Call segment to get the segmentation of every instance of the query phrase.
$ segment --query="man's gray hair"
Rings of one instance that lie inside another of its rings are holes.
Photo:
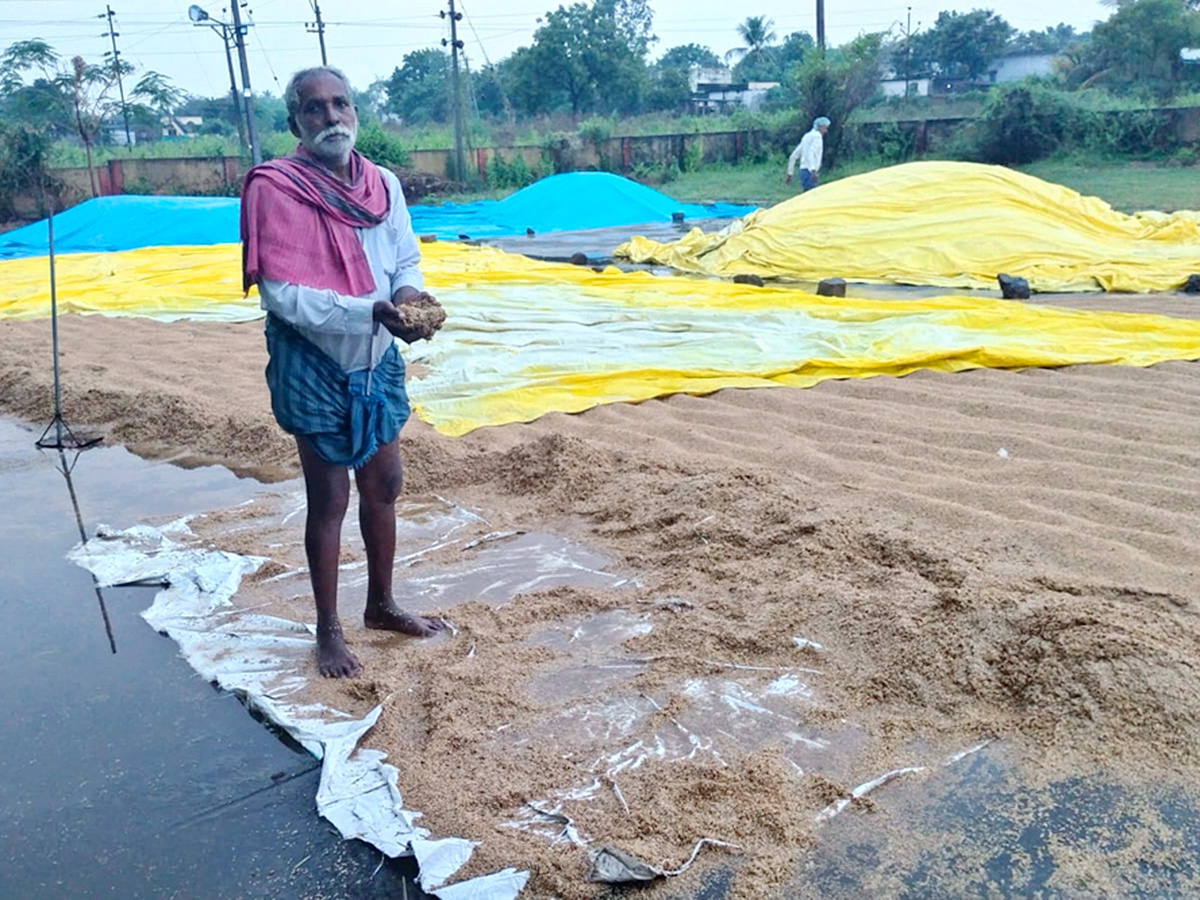
[[[349,81],[345,74],[339,69],[331,66],[318,66],[300,70],[291,76],[284,92],[284,99],[289,116],[294,116],[300,109],[300,99],[299,88],[301,83],[308,78],[316,75],[325,74],[331,75],[341,80],[345,87],[348,97],[352,98],[352,89]]]

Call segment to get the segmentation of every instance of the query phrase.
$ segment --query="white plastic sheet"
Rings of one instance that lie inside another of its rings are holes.
[[[72,551],[71,559],[93,573],[101,587],[158,579],[168,583],[142,615],[151,626],[175,640],[196,672],[226,690],[238,693],[323,762],[316,800],[318,811],[347,838],[361,838],[393,858],[413,851],[422,869],[421,884],[442,900],[512,900],[523,888],[529,873],[510,869],[442,887],[469,858],[474,845],[459,838],[431,841],[427,830],[415,824],[420,813],[405,809],[397,783],[397,770],[380,751],[356,748],[360,737],[376,723],[383,707],[376,707],[360,720],[322,705],[304,703],[297,697],[305,685],[314,638],[308,625],[240,610],[230,602],[243,576],[257,570],[263,559],[187,546],[179,541],[190,534],[186,518],[157,529],[142,525],[118,532],[101,528],[96,537]]]

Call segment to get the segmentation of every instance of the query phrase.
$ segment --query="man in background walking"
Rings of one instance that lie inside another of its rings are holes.
[[[788,160],[785,184],[791,184],[797,163],[799,162],[801,190],[808,191],[819,184],[819,171],[821,166],[823,153],[823,139],[831,124],[831,120],[823,115],[815,119],[811,130],[806,134],[792,152]]]

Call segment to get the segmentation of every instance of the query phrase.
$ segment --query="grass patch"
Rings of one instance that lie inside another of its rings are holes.
[[[1084,164],[1074,161],[1045,160],[1020,167],[1021,171],[1044,180],[1062,184],[1083,194],[1100,197],[1118,210],[1129,212],[1152,209],[1169,212],[1184,209],[1200,209],[1200,171],[1196,167],[1132,162],[1104,164]]]
[[[1020,171],[1048,181],[1064,185],[1083,194],[1102,198],[1116,209],[1126,212],[1154,209],[1168,212],[1184,209],[1200,209],[1200,167],[1144,162],[1089,164],[1069,160],[1059,161],[1047,160],[1020,167]],[[796,195],[796,182],[789,186],[783,184],[786,163],[781,157],[778,161],[758,165],[730,166],[710,166],[698,171],[682,173],[669,185],[654,186],[678,200],[688,202],[710,202],[716,200],[773,205]],[[822,172],[822,182],[826,183],[876,169],[881,165],[874,161],[853,160]]]

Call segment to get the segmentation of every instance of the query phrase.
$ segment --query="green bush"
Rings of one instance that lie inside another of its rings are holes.
[[[1132,156],[1152,156],[1170,152],[1173,139],[1168,119],[1156,111],[1149,109],[1129,109],[1114,111],[1080,110],[1074,118],[1069,149],[1094,157],[1110,159]]]
[[[1075,111],[1060,92],[1037,85],[1021,85],[996,89],[989,97],[975,126],[978,145],[978,158],[983,162],[1007,164],[1026,164],[1048,156],[1062,148],[1073,127]]]
[[[363,155],[377,164],[399,168],[408,167],[410,160],[409,153],[395,135],[385,131],[377,124],[372,122],[360,127],[357,138],[356,147]]]
[[[64,189],[61,181],[49,175],[52,140],[46,133],[30,127],[12,126],[0,121],[0,222],[16,218],[14,203],[18,194],[27,194],[37,198],[39,209],[44,209],[41,195],[45,192],[47,201],[56,204]]]
[[[588,141],[595,145],[607,140],[613,135],[613,123],[607,119],[594,117],[581,122],[578,129],[578,134],[583,140]]]
[[[152,195],[156,193],[154,186],[143,176],[139,176],[134,178],[124,181],[122,188],[123,194],[140,195]]]
[[[510,162],[506,162],[500,154],[496,153],[489,162],[486,169],[486,178],[487,186],[491,188],[520,188],[526,186],[539,178],[537,171],[530,168],[522,156],[518,155]]]

